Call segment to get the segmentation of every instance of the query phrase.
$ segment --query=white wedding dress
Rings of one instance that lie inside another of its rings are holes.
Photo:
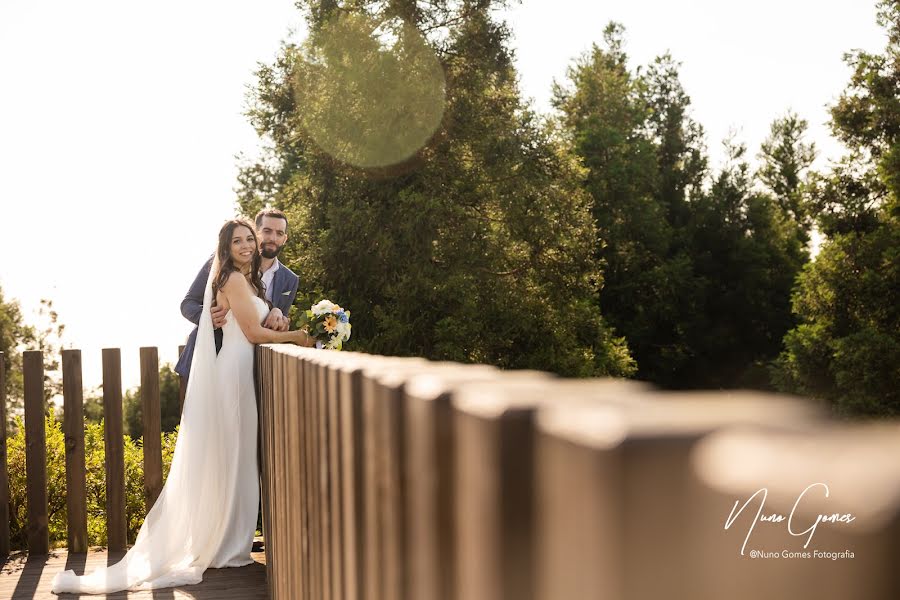
[[[144,590],[200,583],[206,568],[235,567],[253,563],[250,553],[258,515],[257,409],[253,376],[254,346],[246,339],[232,312],[227,313],[221,350],[216,356],[209,307],[212,299],[211,278],[216,269],[214,264],[207,286],[179,432],[169,474],[160,495],[144,521],[134,545],[117,564],[80,576],[71,570],[57,573],[52,582],[53,593],[103,594],[124,590]],[[269,308],[263,299],[254,298],[261,322]]]

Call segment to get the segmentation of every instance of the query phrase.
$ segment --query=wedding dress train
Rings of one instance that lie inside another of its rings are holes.
[[[71,570],[57,573],[52,582],[52,592],[101,594],[124,590],[144,590],[199,583],[206,568],[237,567],[253,562],[250,555],[257,518],[259,497],[257,455],[257,412],[253,374],[254,346],[247,340],[231,312],[226,316],[221,351],[216,355],[209,308],[212,300],[211,279],[214,267],[206,288],[203,308],[178,437],[169,474],[160,495],[144,521],[134,545],[117,564],[80,576]],[[269,308],[263,299],[254,298],[261,322]]]

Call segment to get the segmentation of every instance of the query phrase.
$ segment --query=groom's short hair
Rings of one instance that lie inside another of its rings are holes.
[[[255,217],[255,222],[257,229],[261,226],[262,220],[265,217],[269,217],[281,219],[285,221],[286,225],[285,229],[287,230],[288,220],[284,212],[275,208],[264,208],[257,213]]]

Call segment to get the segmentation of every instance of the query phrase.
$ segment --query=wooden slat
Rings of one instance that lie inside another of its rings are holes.
[[[761,428],[728,428],[703,438],[692,453],[688,479],[696,484],[690,488],[684,545],[689,550],[686,598],[696,600],[764,598],[768,600],[864,598],[868,600],[894,600],[900,597],[900,571],[898,567],[900,530],[900,424],[897,420],[786,431],[772,414],[777,430]],[[759,510],[765,516],[776,514],[791,518],[792,536],[786,522],[755,522]],[[737,501],[739,508],[750,501],[726,531],[723,524]],[[852,514],[853,522],[817,522],[821,515],[826,516]],[[770,551],[774,556],[752,558],[752,551]],[[853,557],[836,558],[843,551],[853,552]],[[765,487],[765,497],[749,498]],[[743,556],[741,549],[752,526]],[[801,557],[783,556],[785,550]],[[815,553],[833,553],[835,559]],[[803,534],[815,525],[815,532]]]
[[[452,600],[455,596],[456,562],[453,499],[454,451],[453,422],[450,403],[454,389],[461,384],[498,378],[502,373],[495,368],[460,365],[456,370],[439,374],[425,374],[414,377],[404,389],[405,426],[404,430],[405,450],[403,465],[408,491],[408,503],[405,516],[406,544],[402,562],[406,568],[406,588],[410,598],[431,598],[435,600]]]
[[[64,427],[66,463],[67,535],[67,548],[70,553],[83,553],[88,552],[87,522],[86,479],[84,435],[82,367],[81,350],[62,350],[63,389],[64,401]]]
[[[588,381],[567,382],[548,379],[542,382],[525,379],[519,382],[505,379],[471,384],[460,388],[452,402],[455,440],[455,503],[457,567],[456,597],[471,600],[517,599],[526,600],[534,597],[535,550],[534,533],[534,413],[542,404],[565,405],[591,404],[598,401],[635,404],[637,395],[645,386],[627,382],[604,385]]]
[[[331,487],[329,501],[329,510],[332,517],[330,535],[331,554],[330,559],[332,575],[331,581],[333,597],[338,600],[345,598],[344,590],[343,555],[343,533],[342,510],[343,500],[342,445],[340,423],[339,398],[340,390],[339,372],[334,361],[325,366],[326,388],[326,405],[328,422],[329,471],[331,475]]]
[[[300,498],[299,464],[302,459],[301,452],[301,442],[297,401],[301,382],[298,372],[301,366],[296,358],[288,356],[281,356],[284,363],[284,379],[283,384],[286,394],[284,406],[284,419],[282,426],[286,433],[285,480],[287,498]],[[296,510],[288,510],[285,515],[286,519],[282,526],[283,535],[289,540],[289,554],[287,561],[292,565],[297,565],[301,556],[299,523],[300,517]],[[289,598],[302,598],[302,580],[297,568],[292,568],[285,572]]]
[[[9,491],[7,457],[7,415],[6,404],[7,400],[6,385],[6,363],[4,353],[0,351],[0,559],[7,557],[10,551],[9,508]]]
[[[276,500],[275,504],[277,537],[280,541],[277,552],[276,599],[283,599],[290,598],[290,590],[288,586],[290,571],[296,566],[290,561],[293,541],[289,539],[286,529],[287,516],[291,508],[287,503],[276,499],[286,499],[288,491],[286,485],[286,438],[284,426],[285,420],[285,406],[288,399],[285,388],[284,362],[284,355],[279,352],[274,355],[273,378],[275,392],[274,401],[276,422],[278,425],[275,431],[275,480]]]
[[[364,542],[364,574],[363,587],[365,600],[385,600],[382,595],[382,558],[380,554],[381,538],[378,514],[379,510],[379,501],[377,439],[377,389],[371,367],[364,375],[361,388],[363,417],[362,423],[363,463],[363,479],[362,483],[364,503],[363,520],[360,527]]]
[[[665,598],[695,600],[700,596],[687,591],[689,567],[697,550],[690,547],[691,525],[687,525],[695,503],[691,500],[690,454],[698,440],[723,427],[746,425],[758,427],[814,422],[821,414],[813,406],[761,394],[669,393],[643,404],[586,404],[579,406],[544,406],[538,418],[537,494],[540,518],[536,521],[538,557],[535,586],[538,600],[564,600],[577,597]],[[720,530],[725,514],[709,514],[706,524]],[[575,516],[588,507],[593,508],[580,519]]]
[[[320,598],[322,593],[321,551],[321,527],[319,507],[320,500],[319,491],[319,441],[317,435],[317,408],[315,398],[315,376],[311,365],[307,364],[307,370],[309,375],[306,379],[305,393],[306,415],[306,428],[307,450],[309,454],[307,477],[308,521],[309,544],[310,552],[308,557],[310,573],[309,599],[315,599]]]
[[[361,397],[362,373],[362,362],[344,364],[340,368],[339,402],[341,435],[342,481],[343,496],[341,509],[343,526],[342,535],[344,574],[344,597],[348,600],[363,600],[365,597],[362,585],[364,576],[363,565],[364,532],[360,526],[363,521],[364,501],[362,424],[363,420]]]
[[[107,530],[107,544],[110,552],[125,551],[127,544],[127,526],[125,510],[124,445],[123,432],[121,365],[121,351],[117,348],[104,348],[102,352],[105,455]]]
[[[266,581],[268,596],[274,599],[274,578],[271,574],[271,566],[273,558],[273,546],[276,542],[273,530],[273,521],[272,463],[273,459],[272,454],[271,437],[274,425],[272,418],[272,378],[271,359],[272,351],[271,347],[262,345],[257,348],[259,372],[258,376],[260,384],[260,433],[262,438],[261,443],[261,473],[263,492],[262,506],[263,510],[263,531],[265,542],[265,552],[267,568],[267,576]]]
[[[140,352],[141,392],[143,415],[143,459],[145,506],[148,514],[157,499],[162,489],[161,417],[158,352],[156,347],[141,347]]]
[[[29,554],[47,554],[49,550],[48,506],[47,485],[45,417],[43,355],[42,351],[25,351],[23,356],[26,448],[27,523],[26,528],[27,543]]]
[[[313,376],[314,399],[316,411],[316,431],[318,454],[319,513],[320,517],[319,540],[320,555],[319,560],[321,575],[321,600],[339,600],[332,594],[331,551],[330,541],[332,516],[330,508],[331,481],[328,432],[329,427],[327,405],[327,393],[324,360],[310,360]]]
[[[314,598],[313,584],[314,576],[313,557],[315,553],[312,537],[312,524],[313,512],[311,499],[312,495],[312,452],[315,442],[311,435],[311,379],[308,375],[308,366],[305,361],[301,365],[303,376],[297,400],[299,428],[301,439],[301,450],[302,454],[298,470],[300,481],[300,502],[302,506],[298,514],[299,542],[301,546],[298,551],[301,562],[299,570],[302,579],[301,588],[302,598],[307,599]]]

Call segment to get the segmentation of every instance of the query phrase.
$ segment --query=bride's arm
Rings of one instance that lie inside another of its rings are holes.
[[[293,343],[304,346],[314,346],[316,341],[303,330],[285,331],[275,331],[265,328],[259,323],[258,314],[251,295],[251,289],[244,278],[240,273],[235,272],[230,275],[222,290],[241,329],[248,341],[254,344],[267,343]]]

